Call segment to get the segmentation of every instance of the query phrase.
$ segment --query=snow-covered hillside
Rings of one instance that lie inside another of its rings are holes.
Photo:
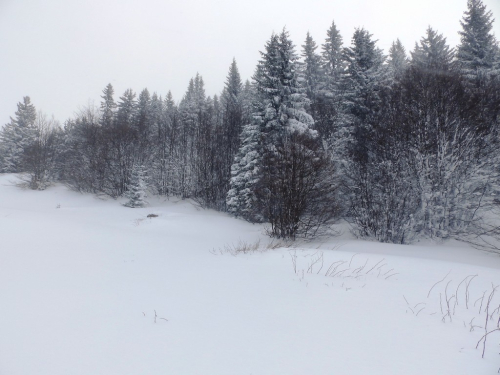
[[[358,241],[345,237],[286,247],[275,242],[270,245],[262,226],[250,224],[213,211],[201,210],[188,201],[150,199],[149,207],[132,209],[122,206],[122,202],[73,192],[62,186],[52,187],[45,191],[23,190],[13,185],[15,175],[0,175],[0,375],[51,375],[202,374],[391,375],[459,375],[496,374],[500,365],[499,347],[500,331],[489,334],[483,360],[483,345],[475,346],[485,332],[486,313],[488,331],[496,329],[499,319],[500,289],[492,295],[492,288],[500,284],[500,256],[458,245],[400,246]]]

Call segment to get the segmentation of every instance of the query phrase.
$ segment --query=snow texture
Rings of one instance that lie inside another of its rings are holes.
[[[489,335],[483,360],[481,346],[474,348],[484,333],[486,309],[494,318],[487,323],[492,330],[498,319],[499,291],[487,309],[486,303],[492,287],[500,284],[500,257],[451,243],[440,245],[401,246],[351,240],[348,235],[321,243],[305,243],[265,250],[268,240],[263,234],[263,226],[250,224],[210,210],[200,210],[189,201],[165,201],[152,197],[149,208],[123,208],[124,198],[103,200],[56,185],[44,191],[21,190],[13,184],[15,175],[0,175],[0,225],[2,236],[0,248],[0,374],[10,375],[167,374],[255,374],[444,375],[496,374],[500,363],[498,355],[499,332]]]

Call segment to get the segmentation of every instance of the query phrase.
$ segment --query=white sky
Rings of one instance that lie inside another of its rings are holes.
[[[269,0],[240,1],[236,0],[114,0],[0,0],[0,126],[9,121],[22,97],[28,95],[36,107],[63,122],[79,108],[92,101],[99,105],[102,90],[109,82],[115,87],[115,101],[129,87],[139,93],[145,87],[164,96],[170,89],[176,101],[181,99],[191,78],[198,72],[204,77],[207,95],[220,94],[232,57],[236,58],[243,80],[251,77],[262,49],[273,31],[279,32],[286,25],[297,47],[302,45],[308,30],[319,46],[323,42],[333,19],[348,46],[355,27],[364,27],[379,40],[379,47],[387,51],[393,40],[399,37],[409,51],[423,35],[428,25],[443,33],[452,47],[459,43],[460,20],[466,8],[466,0]],[[500,36],[500,0],[482,0],[499,21],[494,24],[495,35]]]

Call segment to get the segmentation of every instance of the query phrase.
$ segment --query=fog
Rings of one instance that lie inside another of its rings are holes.
[[[393,40],[399,38],[409,51],[422,36],[429,25],[444,35],[452,47],[459,43],[460,20],[466,8],[466,0],[428,0],[412,1],[390,0],[369,1],[365,0],[253,1],[217,0],[208,2],[199,0],[170,1],[150,0],[89,0],[78,2],[63,0],[0,0],[0,126],[6,123],[16,110],[16,103],[28,94],[35,106],[62,122],[73,115],[78,109],[90,103],[99,104],[102,90],[109,82],[115,87],[115,100],[129,87],[138,92],[144,88],[163,96],[170,90],[177,102],[182,98],[190,78],[198,73],[203,76],[207,95],[219,94],[222,89],[229,66],[234,56],[237,62],[243,79],[250,79],[261,51],[272,33],[286,27],[298,48],[302,44],[308,30],[320,46],[333,20],[344,37],[344,45],[349,45],[355,27],[364,27],[379,40],[378,46],[387,51]],[[500,0],[482,0],[496,18],[500,18]],[[500,21],[494,24],[495,35],[500,36]]]

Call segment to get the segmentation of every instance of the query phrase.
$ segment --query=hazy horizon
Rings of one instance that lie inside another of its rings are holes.
[[[355,27],[364,27],[378,39],[378,46],[387,52],[392,42],[399,37],[409,52],[430,26],[445,36],[452,48],[459,43],[460,21],[466,8],[467,0],[448,0],[405,3],[397,0],[368,1],[314,0],[307,3],[290,2],[279,0],[268,3],[261,0],[241,3],[228,0],[205,2],[194,0],[179,2],[154,0],[102,1],[93,0],[75,4],[61,0],[29,1],[0,0],[0,33],[5,36],[0,41],[3,56],[0,62],[0,127],[7,123],[16,110],[16,105],[25,96],[30,96],[35,107],[54,117],[62,123],[80,108],[92,101],[99,106],[101,91],[110,82],[115,88],[116,101],[128,87],[139,93],[144,87],[163,96],[170,90],[176,102],[180,101],[186,90],[190,79],[198,73],[203,77],[207,95],[220,94],[231,62],[235,57],[243,80],[250,79],[265,43],[273,32],[279,32],[286,26],[299,52],[309,30],[319,47],[324,41],[327,30],[334,20],[344,39],[344,45],[349,45]],[[500,0],[482,0],[495,17],[500,19]],[[493,25],[496,36],[500,35],[499,20]]]

